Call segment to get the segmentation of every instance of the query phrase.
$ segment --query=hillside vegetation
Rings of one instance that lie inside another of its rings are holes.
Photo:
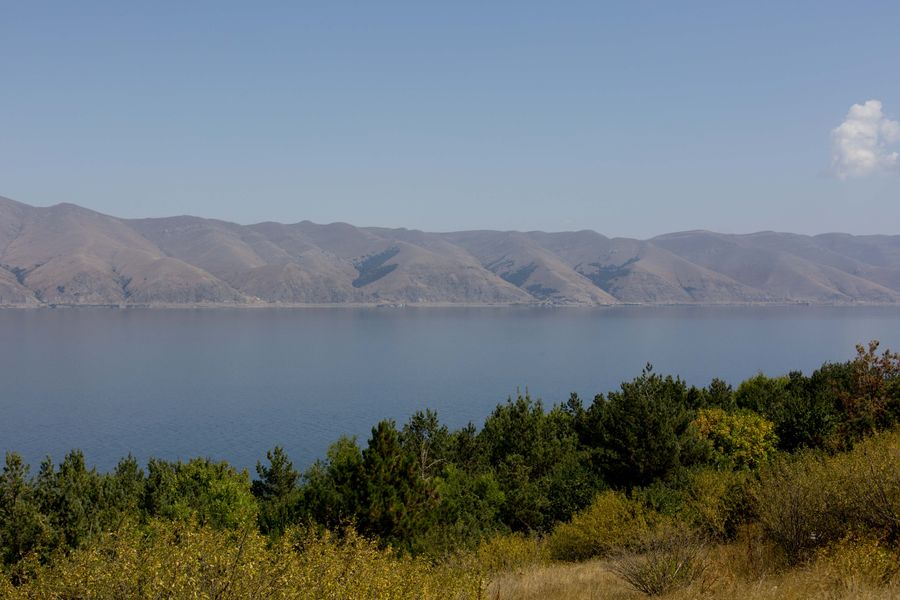
[[[675,598],[891,598],[900,591],[900,357],[871,343],[847,363],[826,364],[811,374],[757,375],[734,388],[718,379],[701,388],[646,368],[639,376],[585,404],[577,395],[549,408],[525,395],[500,403],[483,424],[450,431],[432,412],[416,413],[401,428],[389,421],[378,423],[364,446],[351,438],[338,439],[323,458],[300,474],[277,446],[257,466],[255,479],[225,463],[199,458],[184,463],[151,459],[145,468],[127,456],[112,473],[96,473],[75,450],[57,464],[48,457],[33,476],[17,455],[8,452],[0,483],[0,598],[449,598],[631,598],[663,594]]]

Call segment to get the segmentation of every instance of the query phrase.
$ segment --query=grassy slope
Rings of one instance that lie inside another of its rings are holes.
[[[900,598],[900,581],[896,575],[887,583],[876,581],[864,564],[851,564],[838,560],[821,560],[809,566],[775,572],[770,569],[775,562],[771,557],[749,552],[746,542],[718,546],[710,551],[708,571],[704,580],[665,596],[673,600],[685,600],[694,598],[760,600],[798,600],[802,599],[857,600],[884,600]],[[557,564],[534,566],[496,576],[489,585],[487,597],[491,600],[623,600],[646,598],[643,594],[633,590],[609,569],[610,563],[602,559],[574,564]]]

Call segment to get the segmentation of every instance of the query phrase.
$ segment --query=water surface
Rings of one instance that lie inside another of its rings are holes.
[[[704,385],[715,375],[736,383],[760,370],[770,374],[812,369],[824,362],[849,359],[855,343],[877,338],[891,348],[900,349],[900,308],[858,307],[762,307],[758,308],[626,307],[595,309],[496,308],[313,309],[90,309],[0,310],[0,450],[16,450],[35,466],[46,453],[58,460],[71,448],[83,448],[90,463],[105,471],[130,451],[143,462],[149,455],[172,459],[206,455],[250,468],[275,444],[283,445],[300,468],[323,454],[328,444],[342,434],[358,435],[363,442],[373,424],[384,417],[402,422],[415,410],[433,408],[449,425],[480,424],[493,407],[521,387],[549,404],[565,400],[573,390],[588,398],[636,375],[648,361],[660,372],[680,374],[693,384]]]

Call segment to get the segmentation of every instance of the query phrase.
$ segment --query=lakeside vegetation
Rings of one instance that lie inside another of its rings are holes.
[[[647,367],[639,376],[589,403],[575,395],[550,408],[524,394],[497,406],[482,424],[451,431],[430,411],[416,413],[401,427],[390,421],[377,423],[364,446],[351,437],[338,439],[323,457],[301,474],[278,446],[257,467],[255,476],[203,457],[180,463],[153,459],[144,467],[128,456],[109,474],[89,469],[81,452],[73,450],[58,464],[47,458],[33,475],[18,455],[8,452],[0,483],[0,598],[623,598],[653,595],[765,598],[820,597],[889,598],[900,591],[900,356],[870,343],[847,363],[826,363],[811,375],[754,376],[734,388],[720,379],[700,388]]]

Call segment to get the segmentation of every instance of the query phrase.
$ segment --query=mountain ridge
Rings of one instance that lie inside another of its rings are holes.
[[[900,235],[854,235],[832,232],[812,236],[766,230],[748,234],[724,234],[706,230],[672,232],[644,240],[607,236],[591,230],[564,232],[478,230],[437,233],[405,228],[359,227],[343,222],[317,224],[306,220],[291,224],[268,222],[246,225],[188,215],[158,218],[122,219],[68,203],[39,208],[0,196],[0,306],[191,306],[200,305],[251,306],[369,304],[462,305],[509,305],[526,304],[604,306],[620,304],[900,304]]]

